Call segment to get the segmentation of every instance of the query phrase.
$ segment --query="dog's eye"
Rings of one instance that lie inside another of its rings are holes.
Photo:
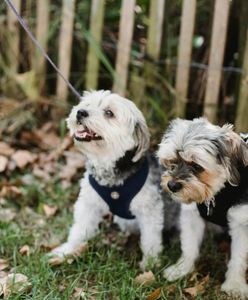
[[[205,169],[203,167],[196,163],[191,163],[191,165],[194,170],[194,171],[199,172],[201,172]]]
[[[105,116],[109,118],[115,117],[114,116],[114,115],[112,111],[110,110],[105,110],[104,113]]]
[[[174,171],[176,168],[176,164],[170,164],[168,167],[168,168],[170,171]]]

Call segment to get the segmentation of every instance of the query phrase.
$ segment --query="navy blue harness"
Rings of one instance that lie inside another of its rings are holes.
[[[109,187],[105,186],[99,184],[92,175],[89,175],[89,181],[91,185],[95,190],[108,205],[110,210],[113,214],[126,219],[134,219],[136,216],[132,215],[129,209],[132,200],[141,189],[143,186],[147,178],[149,170],[149,166],[147,158],[145,158],[144,161],[138,170],[130,177],[126,179],[123,185]]]

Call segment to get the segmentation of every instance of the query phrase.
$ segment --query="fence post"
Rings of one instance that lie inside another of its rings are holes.
[[[246,39],[244,52],[243,63],[243,70],[244,72],[241,79],[240,83],[239,94],[239,98],[236,116],[236,120],[235,124],[238,132],[244,131],[242,132],[248,132],[248,29],[247,27],[246,34]]]
[[[61,71],[66,79],[69,79],[69,75],[71,63],[71,52],[72,48],[73,28],[74,18],[75,4],[75,0],[63,0],[62,15],[62,21],[60,31],[59,40],[58,67]],[[66,101],[68,94],[68,89],[66,85],[60,76],[57,76],[56,97],[63,101]]]
[[[178,64],[176,74],[176,115],[180,117],[185,117],[185,112],[187,101],[187,97],[189,78],[192,47],[192,41],[193,37],[195,20],[196,4],[196,0],[184,0],[183,2],[182,15],[182,19],[180,29],[180,37],[178,51]]]
[[[146,53],[154,62],[146,60],[144,64],[142,75],[135,74],[133,73],[131,88],[132,95],[139,106],[142,107],[143,112],[148,112],[148,102],[146,98],[144,102],[144,95],[146,91],[146,87],[152,85],[154,81],[154,75],[156,72],[156,63],[160,56],[161,44],[163,29],[164,10],[165,4],[165,0],[156,0],[150,1],[149,18],[147,40]]]
[[[126,91],[128,71],[130,56],[132,39],[133,35],[134,16],[135,0],[122,0],[121,15],[119,33],[118,46],[116,64],[116,70],[113,88],[113,91],[118,93],[124,97]]]
[[[148,33],[147,44],[147,54],[154,60],[158,60],[159,58],[161,46],[162,32],[163,32],[162,28],[163,22],[164,12],[165,0],[157,0],[153,1],[150,1],[150,9]]]
[[[50,0],[37,0],[37,5],[36,10],[37,14],[36,31],[36,37],[37,39],[47,53],[48,32],[49,30],[49,16],[50,4]],[[46,68],[46,60],[43,55],[41,55],[39,50],[35,47],[35,53],[33,59],[33,67],[35,71],[36,75],[39,79],[38,81],[39,87],[40,92],[42,93],[44,89],[45,84]]]
[[[20,54],[19,48],[20,38],[19,25],[18,21],[10,8],[8,6],[7,11],[7,24],[8,32],[10,33],[10,37],[8,45],[8,61],[11,72],[16,73],[18,72],[19,62],[19,52]],[[19,0],[12,0],[13,4],[18,12],[19,13],[20,13],[21,7],[21,1]]]
[[[90,33],[92,37],[92,42],[89,43],[89,47],[87,56],[86,73],[86,89],[96,89],[97,87],[98,80],[99,64],[99,59],[97,55],[96,54],[99,50],[101,46],[100,46],[102,34],[102,30],[104,17],[104,10],[105,0],[93,0],[91,6],[90,29]]]
[[[207,78],[207,83],[205,99],[204,108],[204,116],[208,118],[212,122],[216,122],[218,103],[219,90],[220,88],[221,72],[223,62],[225,46],[228,21],[229,9],[231,0],[215,0],[214,16],[211,43],[209,63],[209,68]]]

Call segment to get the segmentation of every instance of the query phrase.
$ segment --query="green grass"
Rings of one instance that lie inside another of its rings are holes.
[[[80,299],[118,299],[122,300],[145,299],[156,289],[161,288],[161,299],[193,299],[182,290],[197,285],[209,274],[210,278],[203,289],[195,299],[227,299],[220,292],[220,285],[226,269],[225,263],[228,255],[220,252],[218,248],[219,244],[208,238],[204,243],[201,256],[194,273],[181,280],[174,283],[167,283],[162,276],[163,268],[176,260],[180,254],[180,246],[178,241],[174,241],[170,247],[166,245],[162,258],[162,267],[157,267],[152,269],[156,279],[151,286],[137,285],[133,279],[142,272],[138,267],[138,263],[141,257],[137,239],[128,240],[114,227],[109,222],[105,221],[98,236],[89,243],[89,249],[71,263],[66,262],[58,266],[50,266],[45,255],[44,244],[65,241],[72,218],[72,207],[78,191],[78,185],[76,184],[66,190],[61,187],[60,182],[53,182],[46,185],[42,184],[38,181],[33,180],[31,185],[22,186],[23,196],[18,199],[10,198],[7,203],[8,206],[14,206],[18,212],[16,219],[9,223],[0,222],[0,258],[9,259],[10,265],[9,269],[14,268],[15,272],[21,273],[27,276],[32,286],[30,293],[18,294],[13,294],[7,299],[33,299],[38,300],[73,299],[74,287],[85,289],[85,297]],[[48,218],[44,216],[42,209],[42,203],[57,205],[59,209],[55,216]],[[29,257],[19,253],[19,249],[26,244],[32,249]],[[27,209],[28,204],[32,210]]]

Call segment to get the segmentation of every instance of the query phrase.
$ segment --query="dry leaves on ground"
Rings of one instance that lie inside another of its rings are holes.
[[[0,173],[4,172],[6,170],[8,163],[8,159],[4,156],[0,155]]]
[[[44,212],[46,217],[49,217],[54,216],[58,209],[59,208],[55,205],[49,206],[51,205],[44,204],[43,206],[43,210]]]
[[[37,159],[37,155],[30,152],[31,151],[23,150],[17,150],[11,157],[11,158],[16,164],[21,170],[29,164],[31,164]]]
[[[2,271],[9,267],[9,264],[7,260],[5,259],[0,259],[0,271]]]
[[[0,296],[3,295],[5,299],[6,298],[7,298],[13,293],[17,294],[16,293],[20,294],[21,293],[28,292],[31,288],[31,284],[32,283],[28,282],[28,277],[22,274],[18,273],[14,274],[15,273],[6,274],[8,273],[2,273],[0,279]]]
[[[148,271],[138,275],[135,279],[135,283],[141,285],[150,285],[155,281],[155,277],[152,271]]]
[[[100,292],[95,288],[89,288],[86,290],[85,288],[75,287],[73,291],[73,293],[72,297],[78,299],[82,299],[93,300],[98,299],[94,296],[96,295]]]
[[[204,277],[199,283],[195,284],[195,286],[183,289],[184,293],[188,294],[192,297],[194,298],[198,296],[196,295],[202,294],[200,293],[204,292],[206,284],[209,282],[209,275],[208,275]]]
[[[156,300],[160,298],[161,294],[161,288],[158,288],[155,290],[150,294],[146,297],[146,300]]]
[[[19,250],[19,253],[23,255],[29,256],[30,254],[30,247],[27,245],[22,246]]]

